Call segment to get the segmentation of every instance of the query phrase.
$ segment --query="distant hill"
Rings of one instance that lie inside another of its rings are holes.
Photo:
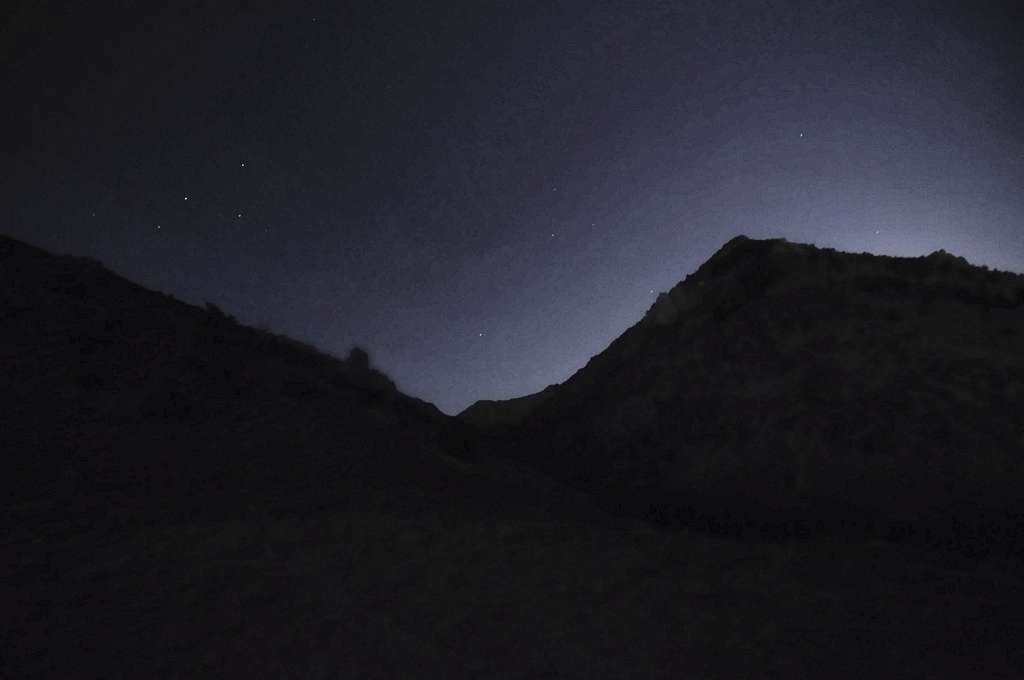
[[[485,428],[516,425],[520,423],[552,394],[556,391],[557,385],[552,385],[539,392],[521,397],[504,400],[478,400],[456,416],[460,419],[475,426]]]
[[[517,425],[508,454],[656,520],[724,531],[797,534],[825,530],[896,534],[935,531],[948,541],[1013,543],[1024,518],[1024,433],[1024,276],[977,267],[942,251],[916,259],[850,254],[777,240],[755,240],[739,236],[652,305],[644,318],[564,383],[530,398],[487,404],[486,421]],[[483,407],[476,405],[461,417],[476,420]]]

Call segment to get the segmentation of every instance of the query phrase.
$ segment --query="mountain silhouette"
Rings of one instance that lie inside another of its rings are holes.
[[[918,260],[851,255],[781,242],[734,239],[570,380],[515,401],[479,403],[455,419],[400,391],[359,346],[342,360],[295,340],[241,324],[211,302],[200,308],[139,286],[86,258],[57,256],[0,235],[0,453],[3,457],[0,557],[0,677],[502,677],[1015,677],[1024,666],[1024,573],[1014,539],[1020,505],[1022,276],[983,270],[942,252]]]
[[[6,373],[0,404],[10,423],[3,434],[9,451],[33,452],[11,458],[12,474],[4,475],[4,496],[21,503],[59,491],[69,502],[96,504],[90,511],[118,514],[193,512],[245,506],[255,502],[306,503],[333,495],[335,477],[352,466],[372,465],[412,449],[432,449],[447,426],[435,407],[399,393],[389,378],[369,367],[365,351],[355,348],[349,360],[339,360],[288,338],[242,326],[211,303],[204,310],[129,283],[91,260],[52,256],[8,238],[0,241],[0,293],[5,320],[1,349]]]
[[[818,531],[861,532],[924,537],[970,549],[1019,546],[1024,512],[1024,421],[1018,415],[1024,390],[1024,276],[974,266],[942,251],[918,259],[848,254],[785,241],[735,238],[695,272],[656,300],[644,317],[566,382],[520,400],[475,405],[459,416],[481,427],[505,427],[509,454],[653,519],[734,533],[804,534]]]

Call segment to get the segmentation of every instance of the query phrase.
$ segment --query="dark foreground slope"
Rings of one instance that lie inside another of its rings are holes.
[[[391,678],[684,677],[1016,677],[1024,666],[1021,565],[1004,557],[966,560],[874,542],[747,544],[615,519],[552,481],[494,462],[450,419],[396,391],[385,377],[354,362],[338,361],[286,339],[237,325],[214,309],[200,310],[131,284],[88,261],[55,256],[0,238],[0,453],[4,466],[0,532],[0,678],[203,677]]]
[[[604,494],[610,502],[661,520],[736,533],[801,534],[820,531],[918,537],[974,549],[1019,547],[1024,523],[1024,422],[1020,408],[1024,392],[1024,276],[986,270],[942,252],[916,259],[847,254],[775,240],[761,241],[740,237],[730,242],[696,272],[657,300],[645,317],[564,384],[547,390],[544,399],[525,415],[518,406],[502,417],[499,404],[488,405],[491,422],[520,422],[511,455],[525,457],[560,478]]]

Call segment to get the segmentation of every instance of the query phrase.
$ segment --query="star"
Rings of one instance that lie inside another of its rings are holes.
[[[237,213],[237,218],[241,218],[242,217],[242,213]]]
[[[189,200],[189,196],[185,195],[184,197],[184,201],[188,201]]]
[[[241,167],[245,168],[243,167],[245,167],[245,163],[243,161],[241,164]]]

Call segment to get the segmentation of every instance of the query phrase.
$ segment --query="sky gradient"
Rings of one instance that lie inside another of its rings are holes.
[[[403,389],[453,414],[478,399],[520,396],[565,379],[637,320],[654,300],[736,234],[786,239],[859,252],[918,256],[942,248],[991,267],[1024,272],[1024,16],[1009,4],[934,2],[800,2],[228,3],[117,8],[24,2],[4,11],[0,47],[3,232],[57,252],[92,256],[133,280],[195,303],[212,301],[247,324],[266,326],[342,356],[356,343]]]

